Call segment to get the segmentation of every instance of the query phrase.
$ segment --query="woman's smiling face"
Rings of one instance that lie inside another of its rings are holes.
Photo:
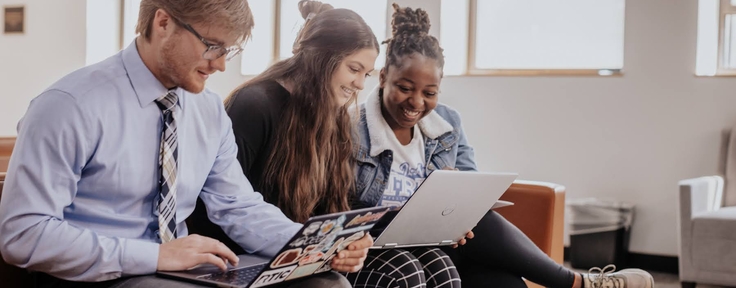
[[[442,77],[442,71],[439,67],[437,61],[420,54],[415,53],[403,58],[398,65],[392,65],[381,71],[380,85],[383,90],[382,105],[382,112],[386,121],[393,130],[402,129],[410,129],[437,106],[440,84]]]

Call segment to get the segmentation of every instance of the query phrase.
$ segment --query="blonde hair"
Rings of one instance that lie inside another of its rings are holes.
[[[140,9],[136,30],[144,39],[149,40],[156,11],[160,9],[165,11],[175,18],[187,24],[197,24],[206,23],[230,31],[231,35],[236,41],[236,45],[242,45],[251,36],[251,32],[254,25],[254,21],[252,13],[246,0],[141,0]]]

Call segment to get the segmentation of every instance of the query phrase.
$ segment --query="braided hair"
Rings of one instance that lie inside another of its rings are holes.
[[[440,46],[437,38],[429,34],[430,22],[427,12],[419,8],[415,10],[409,7],[400,8],[399,4],[393,3],[394,12],[392,18],[392,37],[382,42],[382,44],[388,44],[386,61],[384,69],[388,69],[389,66],[400,67],[402,58],[414,53],[418,53],[432,59],[436,60],[440,69],[444,68],[444,59],[443,50]]]

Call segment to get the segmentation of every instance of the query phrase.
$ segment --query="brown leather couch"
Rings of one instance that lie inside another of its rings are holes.
[[[16,138],[14,137],[0,137],[0,172],[6,172],[7,170],[9,160],[15,144]]]
[[[564,233],[565,187],[552,183],[518,180],[513,183],[500,199],[514,203],[514,205],[495,209],[499,213],[525,233],[536,245],[556,262],[563,264]],[[529,287],[541,287],[528,281]]]

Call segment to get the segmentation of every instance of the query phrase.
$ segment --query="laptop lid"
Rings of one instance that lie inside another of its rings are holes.
[[[385,226],[382,231],[371,231],[372,236],[377,237],[372,248],[386,248],[451,245],[463,238],[494,205],[516,178],[518,174],[441,170],[436,170],[429,175],[408,200],[398,211],[392,211],[376,226],[376,230],[382,228],[378,226]],[[395,214],[391,220],[391,214]]]
[[[309,219],[284,247],[271,259],[255,255],[239,255],[240,261],[237,267],[223,272],[213,265],[206,265],[185,271],[167,272],[157,272],[161,276],[223,287],[262,287],[329,271],[332,259],[339,252],[345,249],[352,242],[362,238],[383,215],[388,211],[389,207],[373,207],[362,209],[313,217]]]

